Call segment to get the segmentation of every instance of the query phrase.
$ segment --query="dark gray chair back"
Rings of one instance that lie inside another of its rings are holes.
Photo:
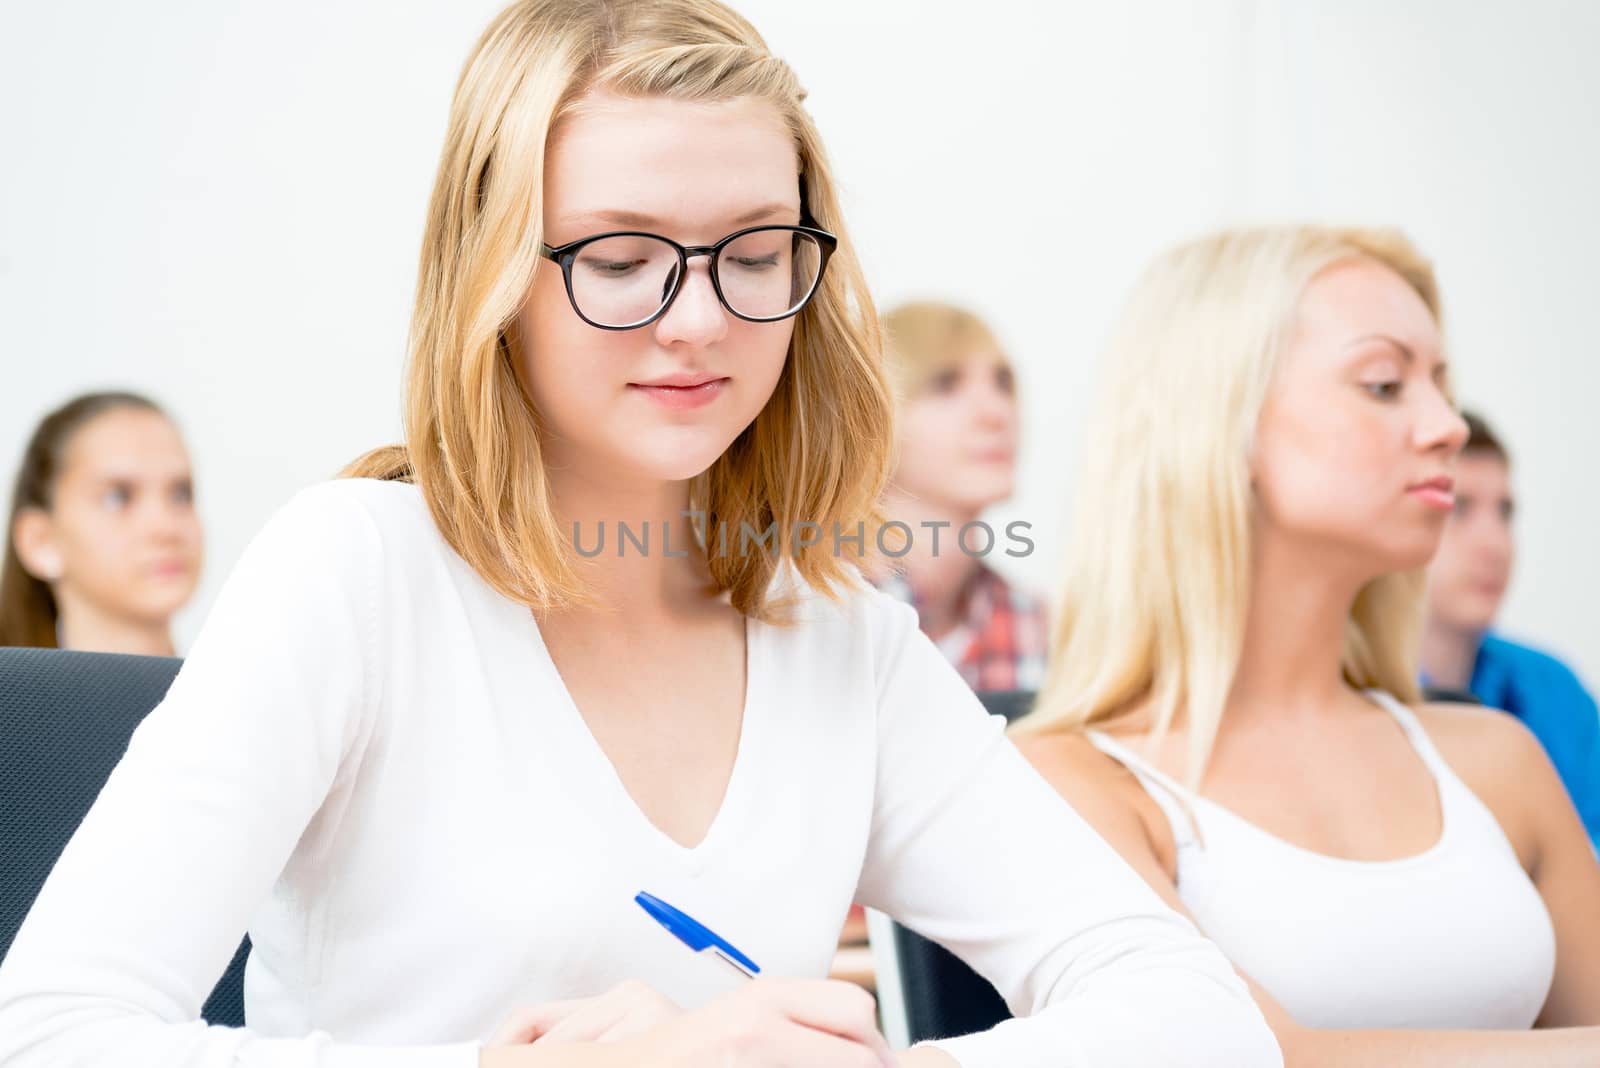
[[[0,648],[0,961],[4,957],[44,881],[123,753],[136,726],[162,699],[182,663],[178,659],[36,649]],[[243,1027],[243,971],[250,944],[246,937],[203,1009],[204,1019],[213,1024]]]

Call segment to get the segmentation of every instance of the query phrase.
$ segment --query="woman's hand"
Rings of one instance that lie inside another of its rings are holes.
[[[871,995],[853,984],[832,980],[770,979],[757,979],[695,1011],[683,1015],[636,1039],[640,1063],[662,1068],[894,1068],[895,1060],[876,1023],[876,1004]]]
[[[514,1013],[498,1030],[489,1047],[530,1043],[544,1051],[552,1043],[604,1043],[619,1054],[617,1061],[646,1068],[893,1068],[895,1060],[876,1024],[876,1005],[870,994],[852,984],[837,981],[763,978],[750,982],[692,1012],[685,1012],[654,990],[639,983],[626,983],[599,997],[539,1005]],[[502,1049],[492,1062],[487,1052],[483,1063],[514,1063]]]
[[[596,997],[548,1002],[518,1010],[507,1018],[488,1042],[488,1046],[516,1045],[537,1042],[548,1045],[569,1042],[617,1042],[640,1035],[684,1013],[680,1007],[648,985],[637,981],[627,981]]]

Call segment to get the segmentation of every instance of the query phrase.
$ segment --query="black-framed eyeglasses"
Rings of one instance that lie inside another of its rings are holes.
[[[561,266],[570,302],[582,321],[604,330],[629,330],[649,325],[664,315],[684,286],[690,257],[707,256],[710,279],[720,303],[734,316],[750,322],[776,322],[797,314],[814,296],[828,260],[838,246],[835,235],[811,226],[767,225],[738,230],[710,246],[684,246],[660,235],[635,231],[617,231],[594,235],[557,247],[541,245],[542,254]]]

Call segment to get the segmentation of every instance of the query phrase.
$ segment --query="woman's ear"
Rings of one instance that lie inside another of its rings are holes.
[[[52,521],[48,513],[36,506],[20,509],[13,525],[12,536],[18,557],[23,566],[33,577],[48,583],[59,581],[63,571],[62,557],[56,542]]]

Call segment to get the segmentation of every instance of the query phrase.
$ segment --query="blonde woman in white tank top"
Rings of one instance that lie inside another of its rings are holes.
[[[1029,759],[1163,896],[1219,944],[1249,981],[1292,1065],[1578,1066],[1600,1064],[1600,874],[1578,818],[1540,746],[1518,722],[1493,710],[1421,704],[1414,679],[1422,575],[1452,504],[1449,473],[1466,431],[1453,406],[1431,267],[1398,233],[1278,226],[1226,232],[1178,248],[1157,261],[1136,288],[1115,340],[1086,446],[1049,684],[1015,734]]]

